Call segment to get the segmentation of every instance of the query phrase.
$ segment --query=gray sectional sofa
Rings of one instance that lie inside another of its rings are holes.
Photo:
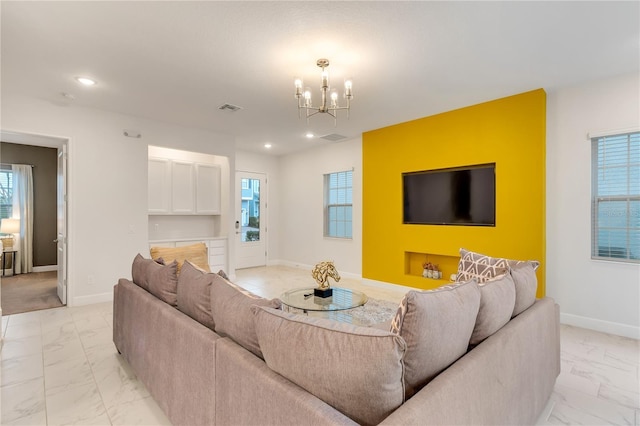
[[[546,405],[560,370],[559,309],[551,298],[539,299],[499,327],[470,347],[471,333],[477,338],[479,312],[489,295],[474,281],[433,292],[409,292],[394,322],[394,332],[287,313],[278,310],[278,301],[255,297],[216,274],[200,272],[187,261],[176,276],[176,262],[166,266],[138,256],[133,267],[133,280],[121,279],[114,288],[113,338],[115,345],[171,421],[177,425],[325,425],[382,424],[395,425],[492,424],[533,424]],[[462,354],[456,346],[454,332],[467,339]],[[433,326],[420,321],[435,321],[442,337],[433,336]],[[473,316],[472,331],[464,325]],[[494,321],[490,314],[481,328]]]

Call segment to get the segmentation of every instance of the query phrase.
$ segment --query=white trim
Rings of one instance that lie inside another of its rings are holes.
[[[400,284],[396,284],[364,278],[362,280],[364,285],[365,284],[373,287],[387,289],[391,288],[400,289],[407,291],[415,290],[416,291],[420,291],[421,289],[415,287],[405,286]]]
[[[310,265],[298,263],[292,261],[280,260],[272,260],[267,262],[267,266],[284,266],[299,269],[311,271],[315,265]],[[360,280],[363,277],[359,274],[353,273],[348,272],[338,271],[340,273],[341,277]]]
[[[73,301],[72,306],[78,306],[94,304],[108,302],[113,301],[113,293],[111,292],[104,293],[86,296],[81,296],[75,297],[71,300]]]
[[[591,318],[565,313],[560,313],[560,322],[563,324],[570,325],[593,330],[601,332],[630,338],[640,340],[640,327],[619,323],[612,322]]]
[[[58,266],[56,265],[48,265],[44,266],[34,266],[32,272],[36,273],[37,272],[47,272],[56,271],[58,270]]]

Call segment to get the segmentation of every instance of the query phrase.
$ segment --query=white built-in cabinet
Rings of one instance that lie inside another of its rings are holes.
[[[148,214],[163,214],[186,215],[194,214],[205,215],[219,215],[221,208],[221,173],[219,165],[197,163],[186,161],[149,157],[148,170]]]

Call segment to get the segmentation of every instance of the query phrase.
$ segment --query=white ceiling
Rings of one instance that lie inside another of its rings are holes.
[[[621,2],[316,2],[115,2],[1,2],[1,87],[4,94],[19,93],[55,102],[115,111],[235,135],[238,149],[264,152],[263,143],[273,143],[272,154],[280,155],[320,144],[337,143],[303,137],[309,129],[317,135],[336,133],[353,139],[362,132],[542,87],[549,90],[640,70],[640,1]],[[328,115],[299,120],[293,92],[293,77],[302,76],[318,98],[319,76],[316,59],[328,57],[332,82],[339,87],[346,76],[354,79],[354,97],[349,121],[342,113],[336,128]],[[91,88],[80,87],[73,78],[80,75],[94,77],[99,83]],[[224,102],[244,107],[236,113],[217,110]],[[73,102],[62,97],[63,91],[76,97]]]

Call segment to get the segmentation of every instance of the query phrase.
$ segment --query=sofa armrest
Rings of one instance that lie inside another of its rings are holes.
[[[357,425],[352,420],[324,402],[270,369],[264,361],[227,338],[217,340],[216,349],[216,424],[227,425]]]
[[[546,405],[560,370],[559,325],[559,308],[551,298],[539,300],[448,368],[382,422],[389,425],[474,424],[533,424]]]

